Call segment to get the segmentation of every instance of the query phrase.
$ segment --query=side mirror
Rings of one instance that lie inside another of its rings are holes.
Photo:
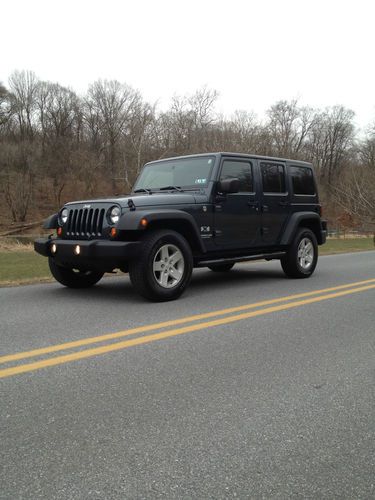
[[[218,191],[222,193],[235,193],[239,192],[240,184],[240,182],[238,178],[227,178],[229,179],[224,179],[219,182],[218,185]]]

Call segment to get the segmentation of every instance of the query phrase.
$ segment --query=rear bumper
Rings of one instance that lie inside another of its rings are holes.
[[[139,248],[140,242],[106,241],[108,240],[68,240],[41,238],[34,241],[34,248],[37,253],[47,257],[52,257],[59,261],[76,263],[86,261],[108,261],[125,262],[136,256],[139,252]],[[52,244],[56,244],[56,252],[52,254],[51,250]],[[79,246],[80,251],[78,256],[75,252],[76,246]]]
[[[321,242],[318,244],[324,244],[326,242],[327,234],[327,222],[326,220],[322,220],[321,223],[321,228],[322,226],[321,233]]]

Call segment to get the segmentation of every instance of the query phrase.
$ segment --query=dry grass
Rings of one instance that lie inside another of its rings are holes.
[[[5,239],[0,239],[0,252],[31,252],[35,249],[33,249],[33,245],[34,244],[30,243],[25,244],[18,241],[13,240],[4,238]]]

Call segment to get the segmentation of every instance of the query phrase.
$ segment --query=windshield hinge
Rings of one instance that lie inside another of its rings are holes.
[[[136,207],[132,199],[129,199],[128,202],[128,206],[130,210],[131,211],[135,211],[136,209]]]

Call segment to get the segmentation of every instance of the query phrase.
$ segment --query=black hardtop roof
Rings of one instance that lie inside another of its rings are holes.
[[[189,158],[211,156],[216,156],[214,157],[223,156],[228,156],[242,158],[246,158],[264,160],[276,161],[283,162],[287,162],[291,164],[302,165],[311,167],[312,165],[311,163],[304,161],[290,159],[277,157],[257,155],[253,154],[238,153],[228,152],[214,152],[210,153],[205,153],[179,156],[162,158],[160,159],[148,162],[147,164],[160,162],[169,160],[173,160]]]

